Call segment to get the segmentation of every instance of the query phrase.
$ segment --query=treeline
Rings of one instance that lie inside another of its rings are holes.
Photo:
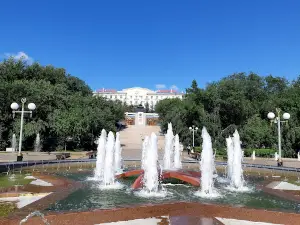
[[[276,113],[276,108],[280,108],[282,113],[287,112],[292,115],[288,123],[282,125],[282,143],[283,155],[287,157],[294,157],[300,146],[300,77],[290,82],[284,78],[271,76],[263,77],[253,73],[248,74],[242,73],[238,73],[209,84],[203,89],[198,87],[197,83],[194,79],[190,88],[186,89],[186,96],[182,101],[177,99],[167,99],[159,102],[156,107],[156,111],[160,116],[161,127],[162,131],[166,131],[168,122],[172,122],[175,132],[179,133],[182,142],[186,145],[192,143],[192,135],[188,128],[193,125],[199,127],[198,133],[195,136],[195,146],[201,145],[201,127],[206,126],[212,138],[214,148],[223,148],[225,145],[225,138],[229,136],[237,128],[241,137],[243,148],[268,148],[277,149],[277,125],[271,125],[267,115],[270,111]]]
[[[124,117],[124,106],[118,102],[107,101],[102,98],[93,97],[91,89],[81,80],[67,73],[64,69],[51,66],[42,66],[36,62],[29,66],[22,60],[16,61],[11,58],[0,63],[0,151],[11,146],[11,138],[14,132],[19,140],[20,113],[13,119],[10,106],[12,102],[16,102],[21,106],[21,98],[25,97],[27,100],[25,108],[29,102],[35,103],[37,107],[33,114],[32,119],[25,115],[24,120],[24,136],[23,149],[29,150],[33,148],[35,138],[37,133],[41,134],[42,148],[45,151],[50,150],[63,149],[66,144],[68,148],[85,149],[93,149],[94,141],[100,134],[102,129],[116,131],[115,123]]]

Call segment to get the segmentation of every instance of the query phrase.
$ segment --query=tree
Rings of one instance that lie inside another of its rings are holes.
[[[26,97],[28,102],[34,102],[37,106],[31,119],[25,117],[24,130],[24,138],[23,147],[26,149],[33,149],[33,145],[36,133],[40,133],[44,141],[44,150],[62,148],[67,137],[71,137],[76,143],[74,145],[80,148],[90,149],[103,128],[109,130],[116,131],[115,123],[123,118],[125,107],[120,102],[106,101],[105,99],[93,97],[91,89],[81,80],[66,73],[64,69],[51,66],[42,66],[37,63],[30,65],[21,60],[8,59],[0,63],[0,150],[3,150],[10,145],[10,140],[13,133],[19,134],[20,116],[12,120],[10,104],[15,101],[19,102],[22,97]]]
[[[149,113],[150,112],[149,103],[147,101],[145,104],[145,109],[146,113]]]
[[[276,126],[271,127],[267,117],[267,112],[274,111],[278,107],[292,115],[287,126],[284,126],[282,133],[282,148],[285,156],[296,156],[295,152],[300,149],[300,76],[295,80],[289,83],[285,78],[271,76],[263,77],[252,72],[248,74],[244,73],[236,73],[209,84],[204,88],[199,88],[196,80],[192,81],[191,87],[186,89],[186,94],[183,100],[163,100],[158,103],[155,111],[159,113],[161,128],[165,133],[168,122],[172,122],[175,133],[179,133],[181,141],[186,144],[191,142],[191,135],[188,129],[189,126],[195,125],[199,127],[206,126],[212,138],[214,147],[225,147],[225,138],[232,134],[236,128],[239,130],[243,146],[247,148],[251,148],[264,146],[268,148],[275,148],[277,145],[277,130]],[[201,140],[200,135],[196,135],[195,145],[201,145]]]

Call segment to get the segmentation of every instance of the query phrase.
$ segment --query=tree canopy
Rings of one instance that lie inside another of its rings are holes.
[[[291,117],[288,123],[282,127],[282,134],[283,154],[286,156],[295,156],[295,153],[300,147],[300,78],[290,82],[284,78],[269,76],[263,77],[253,73],[236,73],[220,80],[209,84],[204,88],[199,88],[195,79],[190,88],[186,88],[186,94],[183,100],[175,99],[168,99],[160,101],[156,106],[156,110],[159,114],[162,132],[166,131],[168,122],[172,122],[175,132],[179,134],[183,143],[186,144],[191,143],[192,136],[187,127],[194,125],[199,127],[206,126],[213,139],[213,144],[216,148],[225,146],[225,139],[237,128],[241,136],[243,146],[247,148],[259,148],[264,147],[273,148],[277,148],[277,126],[271,126],[267,116],[268,112],[272,111],[275,113],[275,108],[279,108],[284,112],[290,113]],[[195,145],[200,145],[201,141],[201,131],[195,137]]]
[[[11,145],[10,140],[13,133],[19,136],[20,118],[18,114],[13,120],[10,105],[14,101],[20,105],[21,98],[25,97],[27,100],[25,108],[29,102],[34,102],[37,107],[33,113],[33,117],[29,118],[25,116],[23,145],[25,149],[32,149],[33,144],[36,134],[39,133],[43,142],[43,150],[55,150],[63,147],[67,139],[71,140],[76,148],[87,149],[92,148],[94,141],[100,134],[103,128],[109,130],[116,131],[115,123],[124,117],[124,105],[118,102],[108,101],[100,97],[93,97],[91,89],[81,80],[69,74],[63,69],[50,66],[42,66],[36,62],[30,65],[21,60],[17,61],[12,59],[8,59],[0,63],[0,150],[4,150]]]

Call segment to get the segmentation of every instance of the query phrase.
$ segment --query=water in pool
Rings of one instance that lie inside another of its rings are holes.
[[[92,173],[67,173],[59,175],[78,181],[82,181],[84,183],[84,187],[72,193],[66,198],[51,205],[47,210],[52,211],[77,211],[95,209],[106,209],[144,204],[152,204],[167,203],[179,201],[209,203],[223,204],[241,207],[258,208],[280,211],[300,212],[300,205],[294,202],[282,199],[265,193],[255,189],[255,186],[262,181],[262,178],[256,177],[246,177],[247,185],[253,191],[247,192],[233,192],[227,189],[226,188],[227,184],[223,182],[223,178],[218,180],[215,185],[221,195],[221,197],[214,199],[206,199],[195,196],[195,192],[200,188],[189,185],[180,183],[174,184],[174,180],[172,180],[173,185],[167,182],[162,185],[167,193],[167,195],[163,197],[153,197],[145,198],[137,194],[138,190],[132,190],[130,187],[135,178],[128,178],[119,180],[123,185],[123,189],[109,190],[101,190],[97,182],[90,180],[89,182],[88,177],[92,177]]]

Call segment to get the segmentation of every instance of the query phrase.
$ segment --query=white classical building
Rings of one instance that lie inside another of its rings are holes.
[[[149,106],[154,108],[158,101],[169,98],[177,98],[182,99],[184,94],[171,89],[172,90],[160,90],[154,91],[146,88],[136,87],[132,87],[134,88],[129,88],[119,91],[111,89],[101,89],[94,92],[94,96],[101,96],[108,99],[113,100],[119,100],[122,102],[126,102],[128,106],[129,105],[143,105],[145,108],[145,104],[148,102]]]

